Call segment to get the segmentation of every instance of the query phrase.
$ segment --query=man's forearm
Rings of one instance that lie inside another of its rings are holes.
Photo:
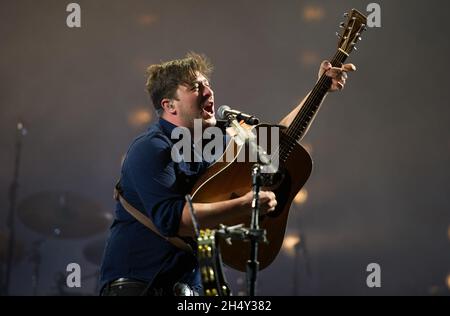
[[[296,107],[287,115],[279,122],[279,125],[283,125],[284,126],[289,127],[295,118],[297,114],[303,106],[310,93],[309,92],[297,107]],[[320,103],[322,103],[324,100],[326,96],[326,94],[323,99],[322,99]]]
[[[251,210],[249,208],[243,196],[235,199],[211,203],[194,203],[193,205],[195,212],[196,218],[201,228],[215,228],[221,223],[225,224],[231,221],[245,218],[245,216],[249,214]],[[189,209],[186,203],[183,209],[182,216],[180,223],[179,232],[179,236],[193,236],[194,232],[192,220]]]

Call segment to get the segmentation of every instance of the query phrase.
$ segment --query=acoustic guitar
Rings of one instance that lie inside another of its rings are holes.
[[[270,153],[272,158],[276,155],[278,160],[278,165],[275,173],[266,173],[264,179],[264,189],[272,190],[276,195],[278,204],[274,212],[260,217],[260,226],[267,231],[268,243],[260,243],[258,251],[258,259],[262,270],[273,262],[280,250],[283,242],[290,207],[294,198],[304,185],[311,174],[312,168],[312,160],[309,154],[299,143],[319,110],[320,105],[331,85],[331,78],[323,74],[314,87],[290,126],[279,131],[279,144],[274,153]],[[237,156],[247,145],[241,144],[233,139],[228,145],[223,155],[225,158],[232,153],[234,159],[220,159],[209,167],[196,183],[191,193],[193,202],[198,203],[209,203],[236,198],[245,194],[251,189],[251,170],[254,163],[247,161],[238,161]],[[361,34],[366,28],[366,17],[353,8],[347,16],[347,21],[341,24],[342,30],[341,34],[337,33],[339,38],[337,51],[330,63],[335,67],[341,67],[352,51],[356,49],[355,45],[361,38]],[[245,272],[247,261],[250,257],[250,244],[240,241],[233,241],[232,246],[222,241],[220,245],[224,263],[233,268]],[[263,129],[270,132],[270,125],[262,124],[253,127],[242,124],[242,127],[254,134],[259,135]],[[228,225],[244,223],[248,226],[251,214],[251,209],[247,214],[232,223],[222,223]],[[267,148],[271,148],[270,141],[268,141]],[[267,135],[269,140],[271,136]]]

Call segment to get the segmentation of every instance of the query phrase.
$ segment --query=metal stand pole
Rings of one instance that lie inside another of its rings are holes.
[[[252,209],[251,226],[248,233],[247,238],[250,239],[251,245],[251,255],[250,260],[247,261],[247,276],[248,296],[255,296],[256,288],[257,273],[259,269],[259,263],[257,259],[258,255],[258,246],[260,242],[265,240],[265,230],[261,230],[259,227],[259,195],[261,184],[261,168],[259,164],[255,164],[252,169],[252,176],[253,194]]]
[[[18,180],[21,155],[22,143],[22,137],[26,135],[27,131],[20,121],[17,125],[17,131],[15,151],[15,156],[14,173],[12,181],[10,185],[9,192],[9,202],[10,206],[8,215],[7,220],[7,226],[9,230],[8,246],[6,260],[5,283],[3,287],[4,295],[9,295],[9,287],[11,276],[12,263],[15,240],[15,211],[16,207],[17,193],[19,185]]]

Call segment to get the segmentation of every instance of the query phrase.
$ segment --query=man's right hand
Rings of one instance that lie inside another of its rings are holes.
[[[251,191],[242,196],[228,200],[209,203],[195,203],[193,204],[196,214],[197,220],[201,227],[210,228],[218,227],[219,224],[232,225],[243,223],[251,213],[252,208],[253,192]],[[273,211],[277,205],[276,197],[274,193],[270,191],[260,191],[259,196],[260,214],[263,215]],[[183,209],[182,216],[178,233],[181,236],[194,236],[194,232],[192,220],[188,205],[186,203]]]
[[[260,212],[261,214],[265,214],[274,211],[277,204],[277,202],[275,194],[271,191],[260,191],[259,194],[259,200]],[[253,198],[253,191],[248,191],[250,192],[246,193],[243,197],[245,205],[243,206],[246,208],[251,211],[252,205],[251,205]]]

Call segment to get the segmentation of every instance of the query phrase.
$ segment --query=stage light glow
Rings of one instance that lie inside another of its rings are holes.
[[[294,203],[298,205],[301,204],[305,203],[308,197],[308,193],[306,189],[301,189],[297,194],[294,199]]]
[[[301,62],[303,66],[317,66],[320,64],[320,60],[319,56],[316,52],[310,51],[303,51],[301,55]]]
[[[310,22],[315,21],[319,21],[323,19],[325,15],[325,11],[322,7],[309,5],[310,6],[306,6],[303,10],[303,17],[306,21]]]
[[[294,256],[295,254],[295,248],[299,243],[300,245],[301,240],[300,236],[297,234],[292,233],[286,235],[283,241],[282,248],[282,249],[286,254],[290,256]]]
[[[448,274],[446,278],[446,284],[448,289],[450,290],[450,274]]]
[[[128,121],[131,126],[139,128],[144,126],[150,123],[152,119],[152,114],[150,110],[150,109],[143,108],[139,108],[139,109],[134,110],[129,114]]]
[[[143,26],[147,26],[151,25],[155,23],[159,20],[157,15],[153,14],[141,14],[137,19],[139,25]]]

